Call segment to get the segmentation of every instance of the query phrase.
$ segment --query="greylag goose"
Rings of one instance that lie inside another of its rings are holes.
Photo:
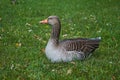
[[[60,41],[59,40],[60,32],[61,28],[61,24],[59,18],[56,16],[50,16],[46,19],[39,22],[42,24],[47,24],[51,25],[52,29],[50,38],[45,49],[45,53],[48,59],[49,59],[53,62],[62,62],[60,61],[66,62],[71,61],[75,59],[82,60],[84,59],[99,47],[99,43],[101,39],[101,37],[95,38],[84,38],[68,39]]]

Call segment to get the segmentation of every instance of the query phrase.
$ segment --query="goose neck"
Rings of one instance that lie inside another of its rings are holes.
[[[56,24],[52,26],[51,38],[57,45],[59,41],[60,32],[61,28],[61,25],[60,24]]]

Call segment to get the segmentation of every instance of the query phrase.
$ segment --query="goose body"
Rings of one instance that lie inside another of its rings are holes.
[[[52,29],[50,38],[45,49],[45,53],[48,59],[49,59],[53,62],[59,62],[63,61],[66,62],[71,61],[75,59],[82,60],[86,58],[88,56],[99,47],[99,43],[101,39],[100,37],[96,38],[84,38],[68,39],[60,41],[59,42],[59,37],[61,28],[61,24],[59,18],[56,16],[50,16],[46,19],[39,22],[42,24],[48,24],[52,26]]]

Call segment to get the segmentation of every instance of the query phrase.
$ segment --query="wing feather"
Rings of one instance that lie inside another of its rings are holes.
[[[90,53],[94,51],[95,49],[99,47],[99,45],[100,39],[96,39],[98,38],[94,39],[80,38],[76,38],[78,39],[69,39],[61,41],[60,44],[61,45],[68,51],[81,51],[85,53]]]

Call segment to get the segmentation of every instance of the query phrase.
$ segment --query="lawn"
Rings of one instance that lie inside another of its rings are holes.
[[[120,0],[65,0],[64,1],[58,0],[16,0],[15,4],[10,1],[12,0],[1,0],[0,3],[0,80],[120,80],[120,24]],[[88,38],[101,36],[102,38],[99,49],[96,50],[91,57],[88,58],[83,61],[78,61],[78,60],[70,62],[51,63],[46,57],[44,51],[44,49],[46,45],[50,35],[51,28],[47,25],[42,25],[38,23],[39,21],[44,19],[51,15],[55,15],[59,16],[62,24],[62,29],[60,39],[72,38],[83,37]]]

